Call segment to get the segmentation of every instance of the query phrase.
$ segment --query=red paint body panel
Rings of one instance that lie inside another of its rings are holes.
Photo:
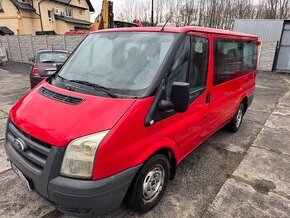
[[[141,99],[118,99],[93,96],[74,92],[55,87],[44,81],[16,104],[10,112],[10,118],[17,127],[36,138],[54,146],[63,147],[67,146],[69,142],[79,137],[110,129],[109,133],[100,145],[97,152],[93,172],[93,179],[96,180],[108,177],[144,162],[157,151],[164,148],[171,150],[177,163],[178,163],[205,140],[228,122],[232,118],[243,98],[253,94],[255,84],[256,70],[243,76],[213,87],[214,63],[214,50],[213,42],[214,38],[223,38],[257,40],[255,36],[227,31],[200,27],[185,27],[183,28],[165,28],[165,32],[187,33],[207,37],[210,45],[207,84],[206,90],[190,104],[188,110],[183,113],[178,113],[148,127],[144,125],[147,114],[154,100],[154,96]],[[44,86],[53,91],[85,99],[80,105],[70,105],[55,101],[40,95],[37,91],[39,86]],[[136,32],[160,32],[160,28],[123,28],[117,29],[103,30],[107,32],[121,31]],[[211,103],[206,103],[207,94],[211,96]]]
[[[95,167],[93,173],[93,179],[103,178],[116,173],[144,162],[146,160],[154,153],[160,149],[164,148],[168,148],[172,150],[178,158],[178,150],[175,141],[165,136],[162,126],[162,122],[158,123],[149,127],[144,127],[144,121],[153,100],[153,97],[137,100],[136,102],[122,118],[118,123],[111,131],[99,148],[97,157],[96,158]]]
[[[15,104],[10,113],[10,118],[15,125],[23,131],[40,140],[55,146],[62,147],[67,146],[69,142],[76,138],[90,134],[106,130],[112,128],[134,102],[136,100],[130,99],[117,99],[100,97],[76,93],[61,89],[44,82]],[[38,88],[43,85],[53,91],[71,96],[85,99],[80,105],[71,105],[56,101],[43,96],[37,92]]]

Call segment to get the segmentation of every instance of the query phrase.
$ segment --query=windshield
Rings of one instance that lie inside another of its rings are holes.
[[[73,81],[83,81],[102,86],[109,89],[115,93],[132,96],[140,96],[146,89],[151,84],[175,39],[177,34],[166,33],[122,32],[108,32],[106,33],[97,33],[88,35],[78,48],[65,64],[58,75],[64,79]]]
[[[48,53],[44,52],[46,53],[41,53],[39,54],[38,63],[64,63],[68,57],[68,54],[66,53],[58,53],[54,52]]]

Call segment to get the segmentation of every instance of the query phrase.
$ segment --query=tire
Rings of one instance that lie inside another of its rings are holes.
[[[243,120],[243,116],[244,114],[245,108],[243,103],[241,103],[236,113],[230,122],[228,123],[227,128],[229,131],[233,132],[237,132],[239,130]]]
[[[167,157],[162,154],[157,154],[148,160],[144,165],[141,170],[138,174],[133,181],[127,194],[126,200],[127,206],[134,211],[141,213],[145,213],[149,211],[156,206],[162,197],[168,184],[170,171],[170,164]]]

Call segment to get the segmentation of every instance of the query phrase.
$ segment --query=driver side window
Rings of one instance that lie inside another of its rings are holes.
[[[167,99],[170,99],[171,93],[172,84],[175,82],[188,82],[190,85],[190,92],[195,93],[191,98],[192,100],[199,96],[203,91],[206,86],[207,74],[208,70],[209,48],[209,43],[207,38],[198,36],[188,36],[182,43],[175,55],[175,57],[168,76],[166,80],[166,95]]]
[[[172,66],[171,65],[170,72],[166,80],[166,95],[167,99],[170,99],[171,94],[172,84],[175,82],[188,82],[188,72],[190,53],[190,36],[186,36],[188,37],[183,41],[175,55],[175,57]]]
[[[208,70],[208,62],[209,46],[208,39],[203,37],[197,36],[192,36],[191,39],[191,45],[190,68],[189,75],[190,91],[193,92],[197,90],[199,90],[206,87],[207,74]]]

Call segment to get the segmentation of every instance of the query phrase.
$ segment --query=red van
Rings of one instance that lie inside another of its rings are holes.
[[[252,102],[255,84],[258,50],[258,40],[256,36],[228,31],[199,27],[183,27],[179,28],[130,28],[105,30],[89,34],[57,73],[42,82],[15,104],[10,113],[7,127],[5,148],[13,169],[27,183],[28,187],[55,204],[58,209],[66,213],[88,216],[105,214],[119,207],[124,200],[132,210],[142,213],[149,211],[158,203],[164,193],[169,180],[173,179],[178,164],[205,140],[225,125],[234,132],[240,128],[244,114]]]

